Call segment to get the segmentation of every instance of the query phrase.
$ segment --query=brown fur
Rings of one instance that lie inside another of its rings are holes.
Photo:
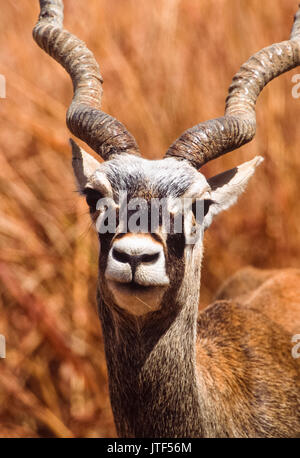
[[[291,338],[300,328],[300,270],[274,271],[273,275],[255,269],[249,281],[251,291],[244,301],[240,299],[217,301],[202,312],[199,317],[197,343],[197,368],[199,376],[201,397],[206,413],[206,434],[210,437],[289,437],[299,435],[300,431],[300,362],[291,356],[292,343]],[[244,284],[238,282],[243,276],[244,272],[240,272],[227,283],[233,293],[232,283],[237,282],[238,294],[246,290],[246,277]],[[260,277],[261,285],[254,290],[252,281]]]

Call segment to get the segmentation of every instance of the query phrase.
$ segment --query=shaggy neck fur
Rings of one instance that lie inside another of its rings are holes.
[[[184,279],[175,291],[171,288],[165,295],[161,310],[138,319],[113,309],[106,304],[99,292],[99,311],[103,329],[108,368],[111,402],[118,434],[122,437],[201,437],[200,403],[196,373],[195,349],[200,280],[200,259],[196,259],[195,252],[188,247],[185,254],[188,271],[185,272]]]

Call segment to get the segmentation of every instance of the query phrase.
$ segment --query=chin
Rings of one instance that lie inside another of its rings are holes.
[[[108,282],[108,287],[112,294],[115,302],[118,306],[134,316],[140,316],[159,310],[161,306],[163,296],[167,288],[166,286],[144,286],[133,282],[129,283],[122,283],[110,280]]]

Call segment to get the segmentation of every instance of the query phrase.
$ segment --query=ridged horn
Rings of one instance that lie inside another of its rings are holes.
[[[187,160],[198,169],[207,162],[233,150],[252,140],[256,131],[256,121],[255,106],[258,96],[267,83],[276,77],[300,64],[300,8],[295,16],[294,23],[291,34],[290,40],[269,46],[261,50],[248,59],[241,67],[234,77],[229,88],[224,116],[201,123],[185,131],[167,150],[166,157],[174,157]]]
[[[64,6],[62,0],[40,0],[40,13],[38,21],[33,30],[33,37],[40,47],[62,65],[69,74],[73,83],[74,94],[72,102],[67,112],[67,125],[71,132],[86,143],[105,160],[109,159],[111,155],[117,154],[128,153],[139,155],[139,150],[134,138],[126,129],[124,125],[111,116],[101,111],[102,85],[102,79],[99,67],[92,53],[83,42],[63,28],[63,10]]]

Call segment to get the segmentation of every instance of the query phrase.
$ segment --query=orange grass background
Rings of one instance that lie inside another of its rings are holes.
[[[75,192],[65,115],[72,93],[72,85],[66,73],[32,42],[31,31],[38,15],[38,0],[7,0],[1,4],[0,29],[1,57],[0,72],[7,80],[7,99],[0,99],[0,194],[1,202],[0,225],[0,331],[7,339],[7,358],[0,361],[0,437],[107,437],[116,435],[109,403],[106,369],[100,325],[96,314],[97,236],[91,227],[85,203]],[[159,159],[173,140],[185,129],[201,121],[223,114],[226,92],[233,75],[248,57],[262,47],[288,38],[298,1],[292,0],[106,0],[65,0],[65,27],[87,42],[99,61],[104,81],[103,109],[121,120],[135,136],[145,156]],[[269,84],[257,103],[258,125],[256,140],[237,151],[212,162],[203,169],[207,177],[260,154],[266,158],[236,206],[216,219],[206,236],[200,305],[208,304],[221,282],[241,267],[250,264],[265,268],[299,266],[300,240],[299,184],[300,179],[299,130],[300,99],[293,99],[291,76],[300,71],[296,69]]]

